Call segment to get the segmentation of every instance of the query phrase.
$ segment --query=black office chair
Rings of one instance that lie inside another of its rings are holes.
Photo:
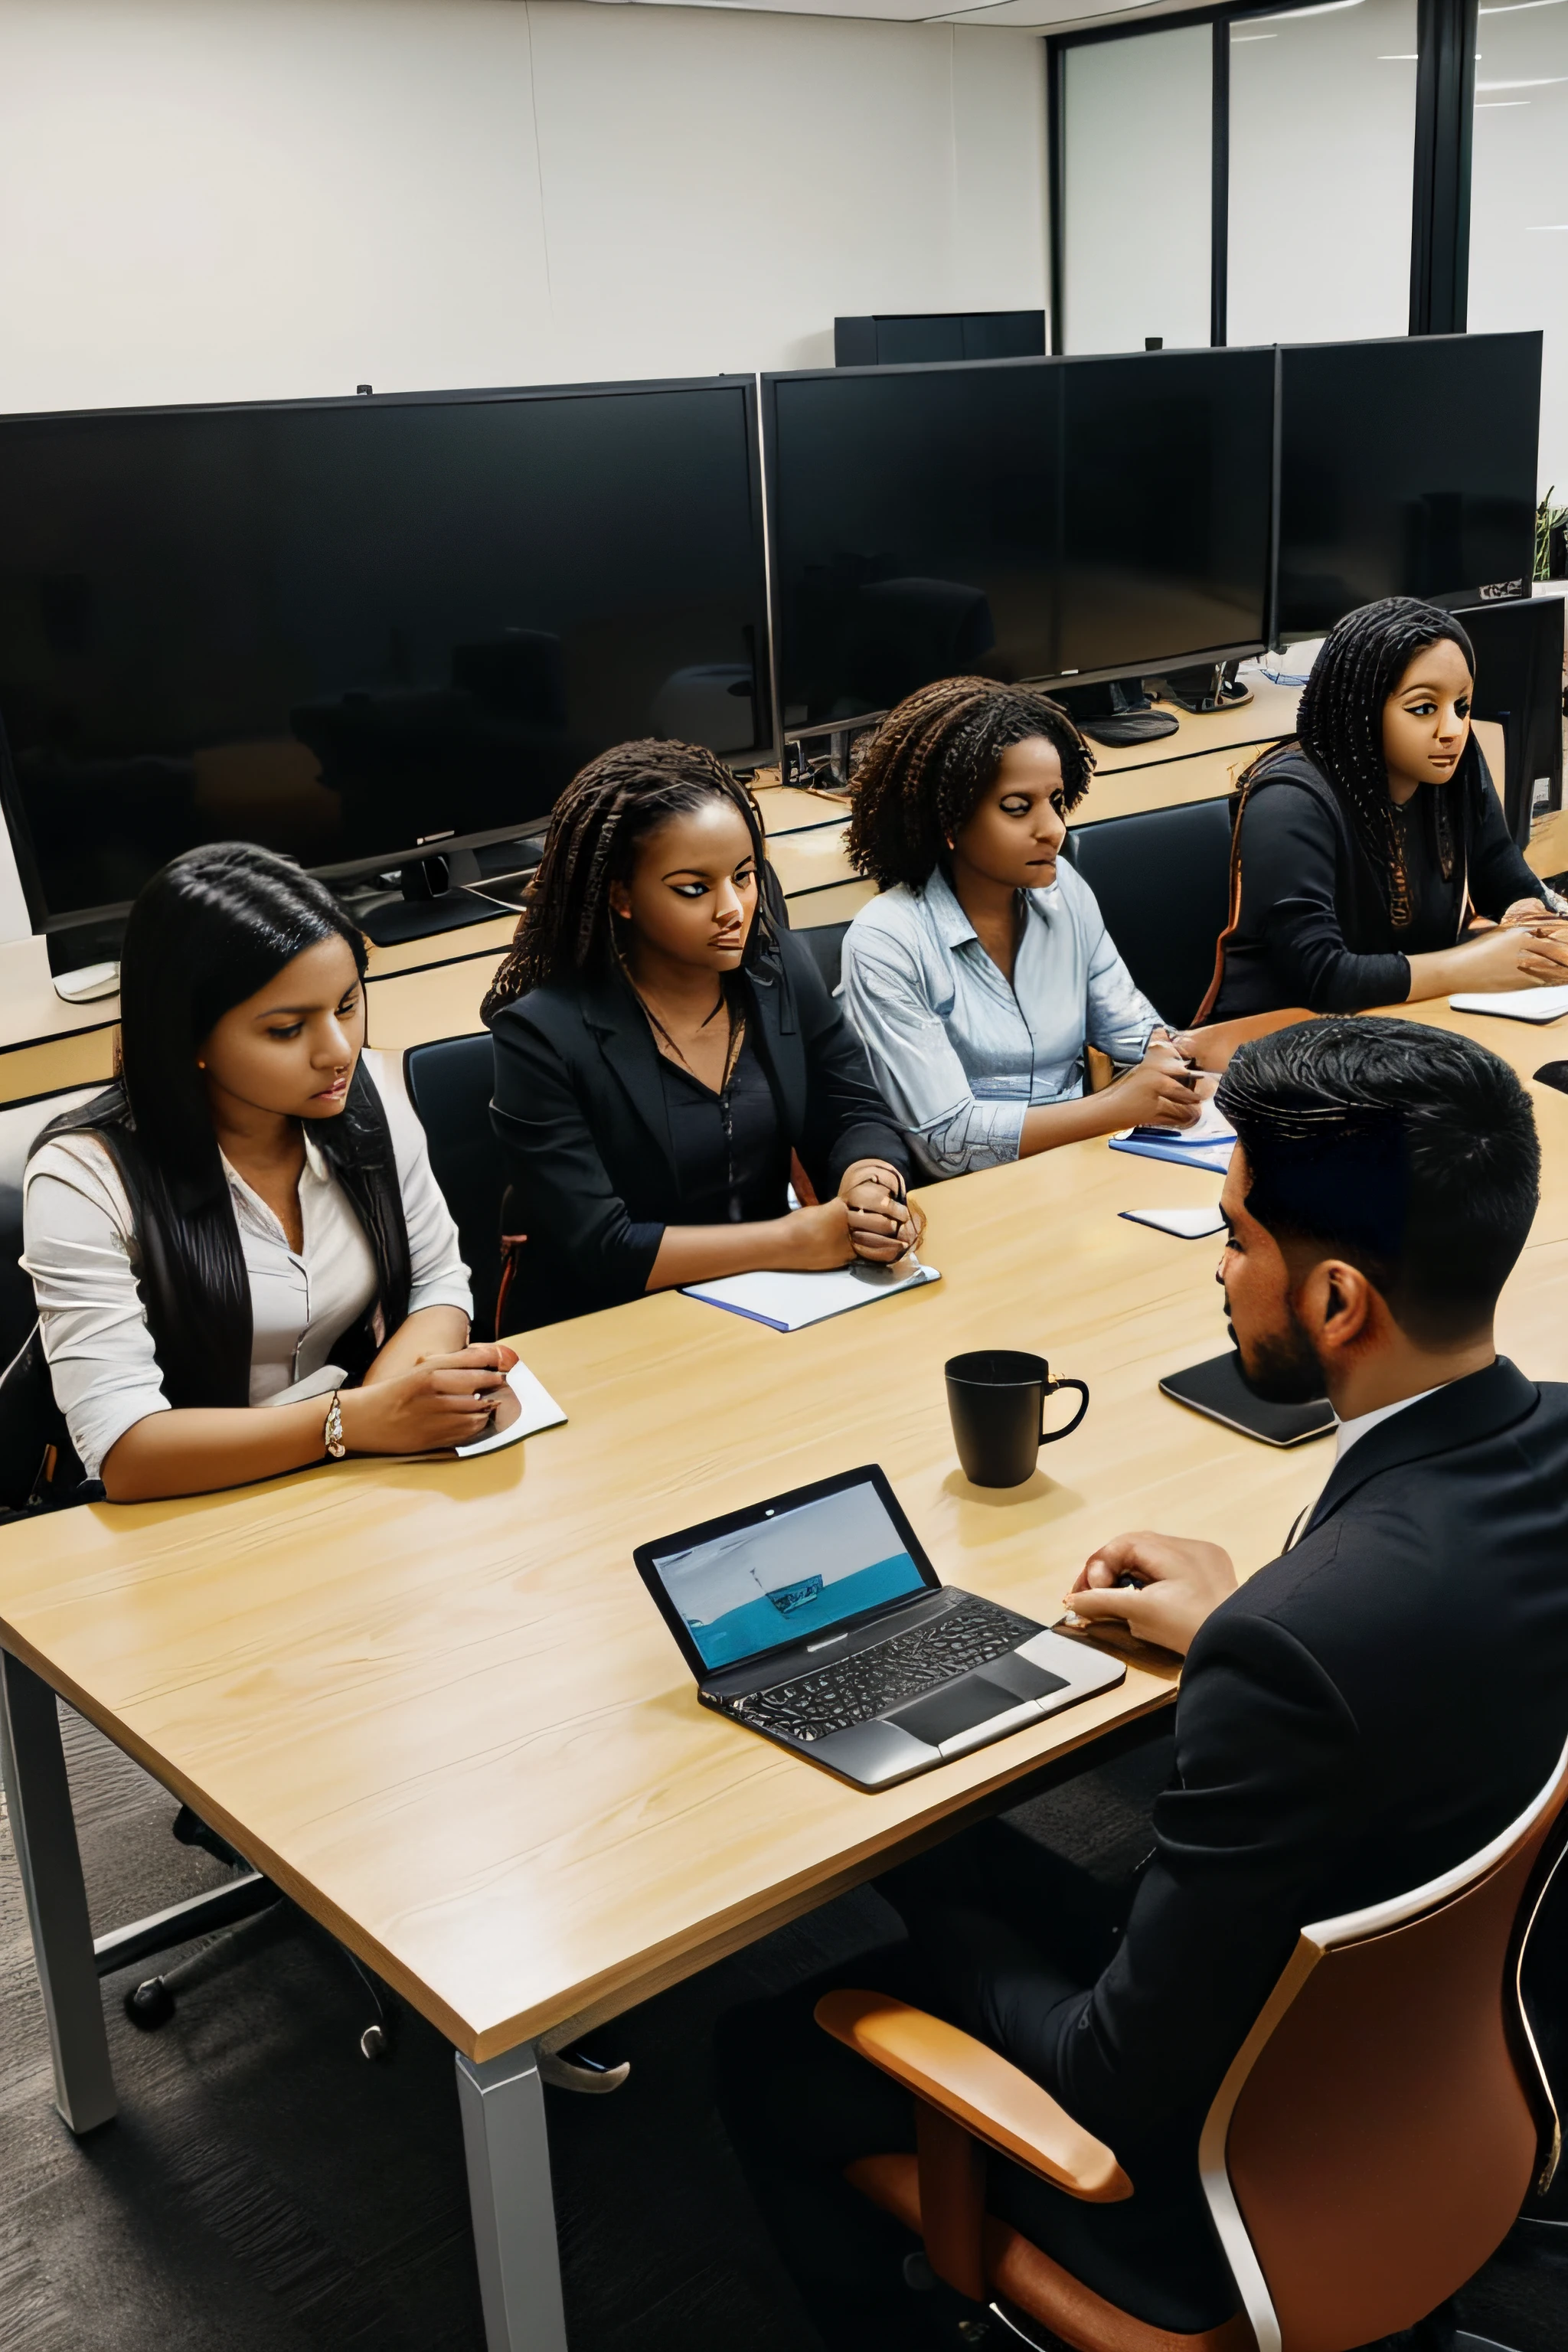
[[[1213,976],[1216,942],[1227,919],[1231,819],[1229,800],[1216,799],[1083,825],[1068,833],[1068,855],[1096,896],[1105,924],[1135,982],[1167,1022],[1179,1030],[1193,1020]]]
[[[474,1337],[493,1338],[500,1277],[500,1213],[506,1181],[500,1146],[490,1124],[489,1107],[493,1087],[492,1045],[488,1032],[430,1042],[406,1050],[404,1060],[405,1083],[411,1102],[426,1131],[433,1173],[457,1223],[464,1257],[469,1267],[474,1297]]]
[[[795,936],[808,950],[829,992],[835,992],[839,987],[842,974],[843,944],[849,926],[847,922],[795,929]]]

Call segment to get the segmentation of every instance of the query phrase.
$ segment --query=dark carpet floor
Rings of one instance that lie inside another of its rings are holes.
[[[369,2009],[341,1954],[294,1915],[259,1921],[195,1959],[170,2024],[150,2035],[129,2025],[120,1998],[145,1966],[105,1985],[110,2046],[122,2107],[118,2121],[79,2144],[54,2114],[42,2013],[7,1827],[0,1822],[0,2345],[5,2352],[483,2352],[450,2050],[415,2016],[405,2016],[393,2061],[367,2065],[356,2045]],[[819,2347],[742,2186],[713,2103],[710,2055],[713,2021],[725,2010],[852,1959],[898,1932],[891,1911],[868,1888],[836,1903],[640,2008],[596,2038],[601,2053],[633,2060],[631,2081],[608,2100],[550,2094],[550,2127],[569,2332],[574,2352],[816,2352]],[[221,1880],[220,1864],[171,1839],[174,1801],[79,1719],[62,1712],[94,1927],[100,1931]],[[1014,1817],[1088,1867],[1120,1874],[1146,1849],[1146,1806],[1170,1767],[1163,1738],[1037,1800]],[[1568,2340],[1568,2228],[1505,2248],[1465,2298],[1464,2325],[1520,2352],[1562,2352]]]

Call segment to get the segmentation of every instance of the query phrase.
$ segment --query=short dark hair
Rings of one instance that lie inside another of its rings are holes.
[[[1241,1045],[1221,1082],[1216,1101],[1237,1132],[1251,1175],[1247,1211],[1279,1240],[1319,1244],[1361,1269],[1381,1292],[1400,1326],[1419,1344],[1441,1347],[1459,1341],[1484,1324],[1528,1237],[1539,1197],[1540,1148],[1530,1098],[1508,1065],[1468,1038],[1398,1019],[1363,1016],[1305,1022]]]
[[[905,698],[882,722],[858,768],[847,849],[856,869],[885,889],[900,883],[920,890],[945,857],[947,837],[962,827],[994,781],[1003,752],[1015,744],[1041,737],[1055,746],[1062,765],[1065,808],[1070,812],[1083,797],[1095,762],[1071,716],[1044,693],[971,676],[942,680]]]

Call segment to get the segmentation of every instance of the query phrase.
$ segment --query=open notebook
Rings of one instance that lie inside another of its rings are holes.
[[[1205,1102],[1198,1121],[1184,1129],[1143,1125],[1111,1137],[1111,1150],[1158,1159],[1222,1175],[1227,1171],[1236,1132],[1211,1098]]]
[[[684,1286],[684,1295],[784,1331],[792,1331],[941,1278],[937,1271],[907,1258],[896,1266],[883,1266],[859,1262],[844,1269],[795,1273],[753,1272]]]

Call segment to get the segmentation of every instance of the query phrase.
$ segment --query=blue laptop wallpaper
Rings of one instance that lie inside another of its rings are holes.
[[[717,1669],[777,1646],[795,1643],[879,1604],[924,1591],[923,1580],[871,1485],[841,1490],[686,1550],[656,1556],[654,1563],[707,1668]]]

